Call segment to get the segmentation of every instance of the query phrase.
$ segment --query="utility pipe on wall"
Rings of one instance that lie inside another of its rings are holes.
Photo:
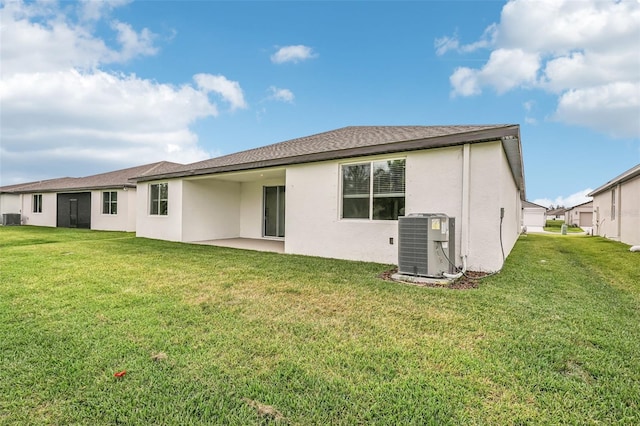
[[[469,253],[470,223],[470,185],[471,181],[470,160],[470,144],[463,144],[463,156],[462,179],[462,195],[461,199],[462,204],[461,209],[461,248],[460,255],[463,260],[463,264],[466,264],[466,260]]]

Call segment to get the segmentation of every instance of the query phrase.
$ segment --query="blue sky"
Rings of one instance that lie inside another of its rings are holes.
[[[108,2],[1,2],[0,155],[0,185],[66,176],[84,176],[162,160],[187,163],[351,125],[520,124],[528,199],[537,203],[573,205],[585,201],[585,194],[640,162],[640,2],[628,1],[530,1],[298,2],[130,1],[120,0]]]

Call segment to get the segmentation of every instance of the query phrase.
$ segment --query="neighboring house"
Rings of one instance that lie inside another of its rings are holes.
[[[594,225],[594,234],[602,236],[631,245],[640,245],[640,164],[632,168],[588,194],[593,197]]]
[[[137,177],[137,206],[136,234],[140,237],[187,242],[236,238],[275,240],[281,243],[285,253],[398,264],[398,217],[414,213],[443,213],[455,219],[455,258],[450,260],[460,267],[465,259],[469,270],[498,271],[519,236],[525,187],[519,125],[489,125],[485,126],[377,126],[347,127],[191,164],[166,173],[152,173]]]
[[[58,227],[89,228],[99,230],[113,230],[134,232],[136,228],[136,184],[130,181],[131,177],[170,170],[180,165],[175,163],[161,162],[80,178],[62,178],[1,187],[0,191],[3,201],[3,212],[20,214],[22,224],[30,225]]]
[[[585,227],[589,228],[593,226],[593,201],[589,201],[584,203],[577,205],[566,210],[565,215],[565,222],[567,225],[574,226]]]
[[[546,207],[524,200],[522,203],[522,227],[544,227],[546,224],[547,215],[547,211]]]
[[[547,211],[546,216],[548,220],[564,220],[565,218],[565,213],[566,209],[564,207],[560,207],[560,208],[551,209]]]

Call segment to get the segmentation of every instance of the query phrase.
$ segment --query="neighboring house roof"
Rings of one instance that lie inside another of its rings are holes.
[[[588,194],[588,196],[593,196],[608,190],[619,184],[635,178],[640,176],[640,163],[634,167],[626,171],[620,175],[601,186]]]
[[[557,208],[547,211],[548,216],[549,215],[564,215],[566,211],[566,209],[564,208]]]
[[[540,205],[524,200],[522,203],[522,207],[525,208],[541,208],[546,210],[546,207]]]
[[[460,125],[458,126],[351,126],[236,153],[186,165],[171,172],[137,177],[138,181],[183,177],[253,169],[379,154],[393,153],[432,148],[436,148],[497,140],[502,140],[512,173],[519,189],[524,192],[524,171],[522,162],[519,125]]]
[[[569,211],[580,207],[584,207],[588,205],[593,203],[592,199],[591,201],[589,201],[579,204],[567,209],[567,211]]]
[[[175,163],[163,161],[150,164],[84,177],[76,178],[68,177],[0,187],[0,192],[7,193],[55,192],[66,191],[75,191],[97,189],[123,187],[134,187],[137,185],[130,179],[136,176],[145,176],[149,174],[164,173],[184,165]]]

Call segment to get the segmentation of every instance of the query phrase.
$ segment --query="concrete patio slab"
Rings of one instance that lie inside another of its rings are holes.
[[[284,253],[284,241],[280,240],[259,239],[241,238],[232,238],[230,239],[223,239],[199,241],[191,242],[194,244],[208,245],[233,248],[249,250],[271,252],[280,253]]]

